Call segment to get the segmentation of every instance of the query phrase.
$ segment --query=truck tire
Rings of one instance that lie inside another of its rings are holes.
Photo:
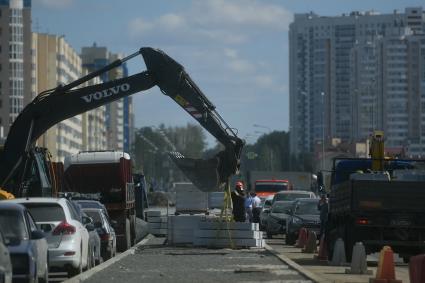
[[[344,240],[346,256],[347,262],[351,262],[352,257],[352,253],[354,244],[355,234],[356,233],[351,224],[346,224],[345,227],[345,231]]]
[[[134,214],[130,216],[131,222],[131,244],[132,246],[136,244],[136,218],[135,214]]]
[[[331,221],[329,221],[326,228],[325,235],[325,239],[328,255],[328,260],[331,261],[333,257],[333,252],[336,240],[339,237],[337,228],[335,228],[335,227]]]
[[[295,236],[294,234],[288,233],[285,236],[285,244],[288,245],[294,245],[296,241]]]
[[[129,219],[127,218],[126,217],[125,224],[125,234],[126,248],[127,250],[131,248],[131,224]]]

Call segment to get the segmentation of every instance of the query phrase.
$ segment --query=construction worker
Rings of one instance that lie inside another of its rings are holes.
[[[233,206],[233,216],[235,221],[238,222],[245,222],[246,218],[245,203],[245,194],[242,182],[238,181],[235,186],[235,190],[231,193],[231,197]]]
[[[329,208],[328,200],[325,192],[322,192],[321,195],[320,199],[318,203],[318,209],[320,212],[320,238],[321,238],[325,231],[325,228],[327,223]]]
[[[251,195],[253,199],[253,211],[252,209],[253,215],[253,222],[255,223],[259,223],[260,216],[261,210],[261,199],[257,196],[255,192],[251,192]]]

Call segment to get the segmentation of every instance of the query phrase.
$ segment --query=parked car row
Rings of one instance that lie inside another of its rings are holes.
[[[48,282],[48,271],[66,271],[70,277],[74,276],[116,255],[116,239],[113,227],[102,204],[92,204],[96,202],[91,200],[91,204],[100,208],[84,208],[76,201],[69,200],[65,198],[18,198],[0,202],[0,282],[11,282],[16,280],[30,282]]]
[[[317,210],[318,199],[313,192],[292,190],[294,191],[283,191],[279,192],[274,195],[263,200],[262,210],[260,214],[260,229],[266,232],[267,238],[271,238],[275,235],[280,234],[285,234],[286,244],[293,244],[298,236],[298,230],[302,227],[306,227],[317,232],[320,230],[320,218],[318,208]]]

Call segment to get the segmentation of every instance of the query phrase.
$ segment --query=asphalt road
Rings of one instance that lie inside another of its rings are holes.
[[[84,282],[121,282],[236,282],[281,282],[292,283],[311,282],[270,253],[264,249],[242,249],[238,250],[224,249],[213,249],[186,247],[171,247],[164,244],[165,238],[155,238],[148,241],[146,245],[140,246],[132,253],[85,280]]]

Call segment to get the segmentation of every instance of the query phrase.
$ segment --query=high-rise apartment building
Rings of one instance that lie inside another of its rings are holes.
[[[33,88],[33,94],[57,87],[60,84],[67,84],[77,79],[82,76],[82,64],[81,59],[76,51],[68,44],[63,36],[38,33],[33,33],[33,46],[32,50],[34,66],[33,78],[37,83]],[[82,139],[82,119],[80,114],[69,119],[63,121],[50,128],[37,142],[38,145],[49,149],[55,161],[63,161],[65,156],[77,152],[82,149],[83,140]],[[55,107],[68,107],[65,105],[55,105]]]
[[[87,151],[107,150],[107,138],[105,118],[106,112],[106,106],[101,106],[89,111],[82,114],[82,149]],[[95,78],[84,84],[84,86],[94,85],[102,83],[102,81],[99,77],[95,77]],[[88,70],[83,67],[83,75],[88,75]]]
[[[386,145],[391,146],[410,143],[420,135],[417,128],[420,117],[420,110],[411,108],[425,92],[418,87],[425,81],[419,77],[419,69],[424,68],[415,65],[409,66],[412,56],[418,59],[417,64],[425,65],[420,59],[424,51],[419,47],[421,34],[425,31],[425,17],[422,8],[406,8],[405,13],[378,14],[374,12],[356,12],[336,17],[321,17],[313,13],[296,15],[289,32],[290,51],[290,144],[292,153],[311,152],[316,144],[321,143],[329,144],[332,138],[337,138],[344,142],[350,143],[365,139],[373,129],[382,129],[386,131]],[[408,115],[391,124],[390,112],[394,115]],[[402,127],[410,128],[410,134],[406,135],[399,132]],[[403,99],[410,107],[394,106]],[[399,124],[402,119],[410,120],[406,125]],[[395,40],[400,36],[404,38],[402,42]],[[405,72],[397,68],[405,68],[411,71]],[[412,82],[416,76],[416,83]],[[406,87],[410,91],[403,91]],[[405,114],[399,112],[405,110]]]
[[[133,129],[132,106],[132,101],[131,97],[127,97],[106,105],[106,111],[105,115],[107,138],[107,148],[110,149],[129,152],[131,143]],[[83,62],[83,66],[91,72],[97,70],[118,59],[124,58],[119,54],[109,53],[106,47],[98,47],[95,43],[92,47],[82,47],[81,57]],[[123,65],[101,75],[101,78],[104,82],[117,79],[128,76],[127,67],[125,63]]]
[[[31,0],[1,0],[0,3],[0,143],[3,143],[8,133],[10,126],[31,98]]]
[[[353,83],[351,89],[354,103],[356,107],[356,115],[353,119],[355,135],[358,139],[365,139],[373,130],[380,129],[384,130],[386,138],[386,147],[402,152],[413,157],[423,156],[425,152],[425,96],[425,69],[425,34],[417,32],[407,27],[402,28],[398,27],[390,31],[384,36],[378,36],[363,44],[356,45],[353,49]]]

